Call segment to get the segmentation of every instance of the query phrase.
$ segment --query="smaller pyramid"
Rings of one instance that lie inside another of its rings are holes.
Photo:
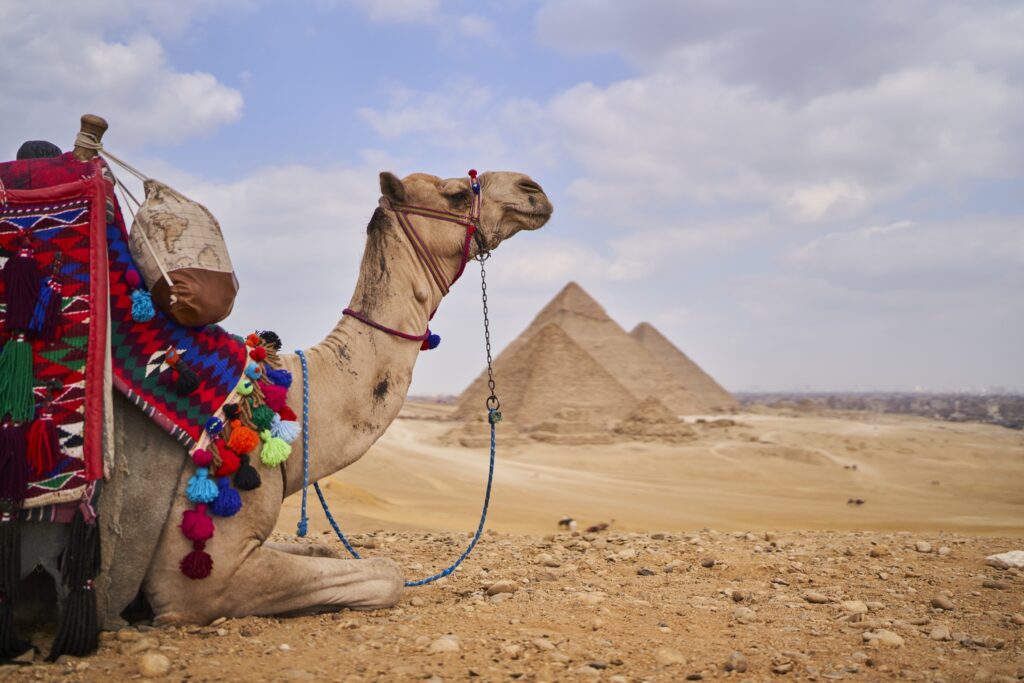
[[[613,433],[621,438],[642,441],[661,441],[675,443],[691,440],[696,436],[694,429],[672,414],[662,402],[653,398],[648,398],[636,405],[613,429]]]
[[[495,374],[500,380],[501,409],[504,419],[521,427],[540,423],[561,412],[569,405],[586,416],[586,421],[597,424],[606,424],[620,417],[638,401],[625,387],[582,348],[560,326],[551,323],[542,325],[527,338],[519,340],[503,352],[495,362]],[[482,413],[487,390],[485,385],[462,399],[459,412],[465,416]]]
[[[665,368],[677,381],[699,397],[710,408],[716,410],[731,410],[739,407],[738,401],[698,365],[649,323],[644,322],[637,325],[629,334],[662,362]]]

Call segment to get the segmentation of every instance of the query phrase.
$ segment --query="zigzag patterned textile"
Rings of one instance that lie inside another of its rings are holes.
[[[99,240],[92,240],[106,246],[100,266],[109,269],[109,306],[113,385],[191,451],[197,446],[207,420],[219,411],[244,374],[248,360],[245,341],[216,326],[194,329],[183,327],[158,310],[150,321],[138,322],[132,318],[132,285],[128,273],[135,268],[129,253],[126,227],[103,161],[79,162],[70,152],[57,158],[19,161],[0,164],[0,179],[10,207],[21,207],[22,197],[38,191],[54,194],[62,187],[85,183],[83,177],[93,177],[90,187],[99,197],[98,219],[104,223]],[[201,380],[198,389],[187,395],[176,392],[172,382],[176,372],[168,362],[168,354],[179,357]],[[69,229],[48,231],[49,239],[73,240],[83,238]],[[67,263],[64,267],[82,269],[90,264],[87,260],[75,264]],[[98,379],[88,390],[102,392],[102,374]],[[87,251],[80,248],[74,255],[85,260]],[[101,355],[95,367],[102,373],[103,364]],[[76,204],[53,212],[75,210]],[[87,325],[92,330],[100,330],[104,325]],[[83,278],[82,286],[89,287],[88,278]],[[70,295],[65,287],[65,306]],[[65,260],[69,261],[70,251],[66,249]],[[92,207],[98,206],[94,195]],[[94,276],[93,281],[107,281]],[[97,429],[103,427],[97,418]],[[50,223],[58,219],[48,216]],[[65,382],[67,388],[75,383]]]
[[[27,509],[82,500],[90,482],[102,477],[103,377],[107,313],[106,279],[99,276],[106,271],[105,228],[105,190],[103,180],[94,173],[83,180],[81,172],[70,182],[40,189],[12,190],[10,180],[33,177],[24,168],[14,169],[20,173],[10,174],[5,163],[0,168],[0,266],[17,253],[21,244],[31,243],[35,261],[41,272],[52,273],[60,283],[59,326],[53,340],[10,327],[8,293],[0,280],[2,344],[10,344],[15,336],[25,336],[32,349],[34,417],[38,419],[45,412],[52,416],[60,451],[42,473],[31,473],[22,506]]]

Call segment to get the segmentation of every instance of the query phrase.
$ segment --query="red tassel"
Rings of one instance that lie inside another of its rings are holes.
[[[16,255],[6,261],[2,271],[7,309],[5,324],[7,329],[27,330],[40,292],[41,280],[31,247],[25,246],[20,248]]]
[[[214,533],[214,524],[212,520],[206,513],[207,505],[203,503],[196,504],[195,510],[187,510],[183,513],[182,522],[180,526],[185,537],[194,541],[204,541],[212,537]]]
[[[205,552],[205,542],[201,540],[196,540],[193,544],[194,550],[185,556],[180,563],[180,569],[183,574],[192,579],[202,579],[208,577],[212,571],[213,561],[211,556]]]
[[[28,461],[35,477],[40,477],[53,471],[59,462],[60,454],[59,436],[51,413],[43,413],[31,425],[28,436]]]
[[[215,472],[216,477],[228,476],[236,472],[239,468],[240,464],[240,460],[237,454],[227,446],[223,448],[218,448],[219,455],[221,460],[221,465]]]
[[[297,421],[297,416],[291,408],[285,405],[278,412],[279,416],[282,421]]]
[[[259,386],[264,395],[264,399],[267,406],[271,408],[275,413],[280,413],[282,408],[286,406],[287,394],[287,388],[263,382],[259,382]]]

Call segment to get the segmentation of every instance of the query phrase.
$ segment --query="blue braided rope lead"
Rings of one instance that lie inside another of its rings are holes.
[[[417,581],[406,581],[405,586],[409,587],[425,585],[450,575],[470,554],[479,540],[484,529],[492,487],[496,450],[496,423],[501,419],[495,415],[497,410],[489,408],[488,421],[490,425],[490,451],[488,477],[480,520],[474,536],[468,546],[455,562],[439,573]],[[307,360],[303,351],[297,349],[296,353],[301,360],[303,379],[303,432],[302,436],[303,454],[303,489],[300,519],[298,525],[298,536],[305,536],[308,528],[308,517],[306,512],[309,463],[309,436],[308,421],[310,401]],[[329,523],[337,536],[351,555],[356,559],[363,559],[344,535],[332,514],[318,482],[314,482],[313,486]]]

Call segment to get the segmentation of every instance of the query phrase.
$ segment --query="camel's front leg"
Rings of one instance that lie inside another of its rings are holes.
[[[268,541],[263,543],[263,547],[290,554],[312,557],[331,558],[338,559],[340,556],[337,550],[331,547],[317,543],[309,543],[305,544],[295,543],[273,542]]]
[[[345,608],[364,610],[390,607],[398,603],[404,584],[402,574],[396,563],[388,559],[345,560],[289,554],[261,545],[256,545],[229,576],[219,577],[216,565],[212,577],[194,582],[180,574],[168,582],[153,582],[147,592],[158,623],[207,623],[221,616],[238,617],[249,615],[283,615],[335,611]]]

